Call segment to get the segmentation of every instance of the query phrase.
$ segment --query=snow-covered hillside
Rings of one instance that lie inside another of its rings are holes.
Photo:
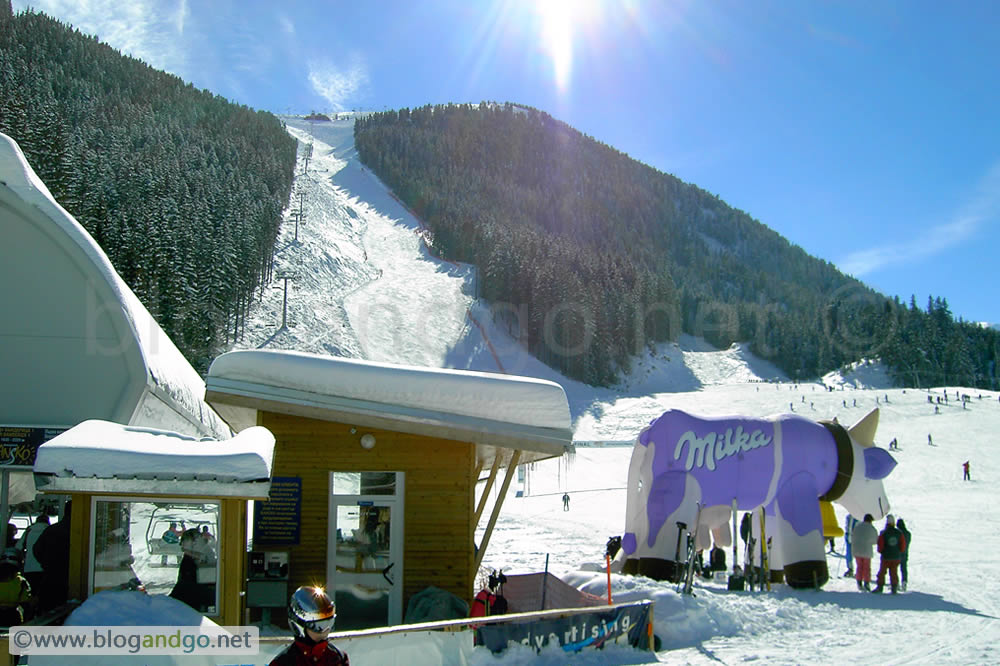
[[[1000,520],[995,511],[1000,460],[995,434],[1000,430],[1000,394],[952,387],[920,390],[892,389],[883,368],[868,361],[811,383],[795,383],[739,345],[718,351],[688,336],[635,360],[632,373],[612,389],[596,389],[565,379],[527,354],[491,321],[485,304],[476,302],[473,269],[434,259],[422,242],[419,223],[356,158],[351,120],[315,124],[288,117],[289,132],[313,146],[308,172],[297,178],[295,204],[304,193],[305,222],[296,239],[291,218],[283,227],[277,268],[297,276],[289,283],[287,328],[281,329],[283,281],[276,281],[253,313],[242,348],[290,349],[400,363],[513,373],[558,381],[567,389],[577,442],[631,442],[650,420],[672,407],[706,415],[742,414],[758,416],[791,411],[816,419],[835,417],[850,424],[874,406],[881,408],[877,444],[899,438],[898,467],[884,483],[894,511],[913,531],[909,589],[905,594],[876,596],[857,592],[853,580],[838,577],[845,567],[840,555],[827,557],[833,579],[820,591],[794,591],[778,585],[771,593],[729,592],[716,583],[699,583],[692,598],[677,594],[673,586],[638,577],[611,576],[614,599],[654,598],[657,631],[664,649],[655,655],[618,649],[574,657],[574,663],[893,663],[1000,663],[1000,582],[989,573],[1000,549]],[[630,446],[580,446],[570,457],[534,464],[523,482],[513,485],[489,546],[485,564],[513,573],[542,570],[548,557],[550,570],[595,594],[605,594],[606,575],[600,572],[607,537],[622,533]],[[481,663],[566,663],[566,655],[511,652],[499,659],[483,654]],[[961,462],[971,460],[972,482],[962,482]],[[572,509],[564,513],[559,497],[568,490]],[[955,397],[963,392],[973,397],[965,406]]]
[[[429,251],[419,222],[358,159],[353,140],[353,119],[345,114],[333,122],[313,122],[294,117],[285,117],[289,132],[300,141],[300,160],[290,209],[280,233],[274,274],[293,277],[285,279],[274,280],[250,315],[245,336],[233,348],[289,349],[395,363],[521,374],[560,382],[565,388],[575,417],[622,397],[638,397],[660,392],[690,391],[709,385],[786,379],[779,369],[755,358],[739,345],[719,351],[688,335],[635,359],[633,371],[611,390],[597,389],[569,380],[528,354],[503,328],[494,327],[487,304],[474,299],[476,274],[472,266],[439,260]],[[301,205],[305,222],[296,225],[294,218]]]

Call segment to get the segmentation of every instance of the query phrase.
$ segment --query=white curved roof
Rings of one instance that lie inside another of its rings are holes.
[[[208,488],[220,495],[252,493],[262,498],[267,496],[273,460],[274,436],[264,427],[248,428],[235,437],[222,441],[193,437],[158,429],[131,427],[100,420],[88,420],[55,437],[39,447],[34,467],[37,486],[68,492],[84,490],[153,493],[157,492],[183,494],[186,486],[196,493],[206,493]]]
[[[217,357],[207,373],[207,399],[237,430],[255,423],[257,409],[426,434],[464,441],[515,447],[560,456],[572,439],[570,414],[565,392],[559,384],[540,379],[461,370],[418,367],[317,355],[303,352],[250,350],[230,352]]]
[[[32,169],[15,141],[0,133],[0,257],[0,299],[3,315],[0,319],[0,367],[4,368],[4,381],[0,383],[0,424],[70,426],[90,418],[221,438],[232,435],[227,426],[204,401],[204,382],[122,279],[93,238],[53,197]]]

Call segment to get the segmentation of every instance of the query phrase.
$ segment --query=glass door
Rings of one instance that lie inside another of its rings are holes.
[[[331,472],[327,566],[328,587],[337,609],[336,630],[361,629],[402,623],[403,532],[403,472]]]

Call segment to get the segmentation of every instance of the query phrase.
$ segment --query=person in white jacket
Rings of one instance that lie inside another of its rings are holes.
[[[855,576],[859,590],[870,591],[871,575],[871,562],[875,546],[878,540],[878,533],[873,524],[873,518],[872,514],[866,514],[863,521],[856,524],[851,534],[851,545],[856,564],[855,569]]]

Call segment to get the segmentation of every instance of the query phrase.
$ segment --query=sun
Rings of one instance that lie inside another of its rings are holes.
[[[586,29],[593,19],[598,5],[597,0],[537,0],[536,6],[539,16],[541,27],[540,37],[542,45],[551,60],[555,84],[560,91],[564,91],[568,88],[572,73],[574,46],[574,40],[579,39],[581,30]]]

